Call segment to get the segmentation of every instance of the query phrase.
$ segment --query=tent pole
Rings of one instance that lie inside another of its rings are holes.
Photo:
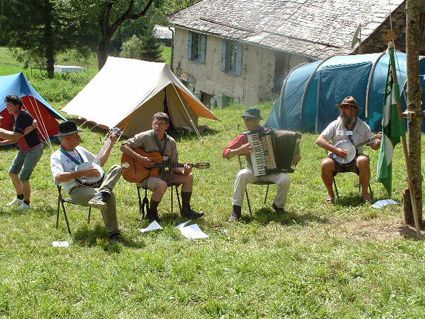
[[[174,85],[174,83],[172,83],[172,85],[183,107],[183,108],[189,119],[189,121],[192,125],[199,139],[200,138],[201,138],[199,131],[193,121],[186,107],[179,94]]]

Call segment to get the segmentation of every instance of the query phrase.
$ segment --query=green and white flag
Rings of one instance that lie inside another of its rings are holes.
[[[397,107],[397,100],[400,99],[400,93],[399,86],[394,83],[391,71],[391,67],[389,64],[385,97],[382,115],[383,115],[382,122],[382,136],[378,166],[377,180],[383,184],[391,198],[392,191],[392,164],[395,145],[400,142],[400,138],[405,132],[404,126],[398,114]],[[393,50],[389,50],[391,63],[394,62]]]

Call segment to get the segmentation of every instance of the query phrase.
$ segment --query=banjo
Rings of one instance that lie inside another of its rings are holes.
[[[105,143],[93,161],[85,162],[81,163],[76,166],[75,171],[90,169],[95,169],[99,172],[97,176],[85,176],[75,179],[80,185],[89,187],[93,187],[95,188],[100,186],[103,181],[105,174],[103,168],[99,164],[100,159],[104,154],[111,144],[111,140],[109,136]],[[118,140],[124,132],[118,128],[113,128],[108,132],[108,136],[113,135],[118,136]],[[126,162],[122,166],[128,165]]]
[[[380,139],[383,133],[379,133],[365,141],[360,143],[354,144],[351,141],[347,140],[342,140],[338,142],[334,145],[335,147],[346,151],[347,152],[347,156],[345,157],[341,157],[333,153],[331,155],[334,160],[340,164],[347,164],[353,161],[357,153],[357,148],[367,144],[376,139]]]

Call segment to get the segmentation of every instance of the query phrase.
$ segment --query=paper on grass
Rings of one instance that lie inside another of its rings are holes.
[[[67,241],[53,241],[52,244],[53,247],[61,247],[65,248],[69,247],[69,242]]]
[[[139,231],[143,233],[147,232],[152,231],[163,229],[163,228],[157,221],[153,221],[153,222],[146,227],[147,228],[139,229]]]
[[[191,220],[188,221],[184,222],[177,225],[176,228],[181,229],[185,227],[187,227],[185,226],[191,222]]]
[[[199,239],[208,238],[208,235],[203,232],[196,223],[195,225],[190,225],[185,227],[179,228],[183,236],[189,239]]]
[[[374,203],[371,207],[376,208],[381,208],[385,206],[394,204],[398,204],[399,203],[391,199],[386,199],[384,200],[380,200]]]

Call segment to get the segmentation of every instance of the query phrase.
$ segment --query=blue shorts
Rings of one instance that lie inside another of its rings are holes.
[[[29,180],[34,169],[36,165],[40,159],[43,153],[43,145],[42,144],[28,152],[24,152],[21,150],[19,150],[9,170],[9,173],[16,174],[20,173],[19,178],[22,181],[27,181]]]

